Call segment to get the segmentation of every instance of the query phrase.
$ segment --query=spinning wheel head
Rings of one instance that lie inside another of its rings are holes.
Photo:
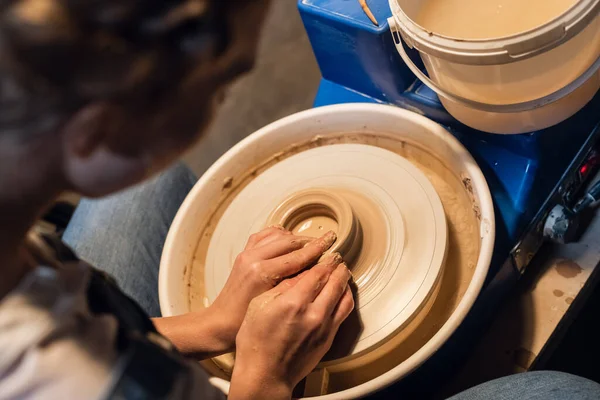
[[[302,236],[320,236],[328,230],[334,230],[339,237],[330,250],[341,253],[353,273],[355,286],[356,313],[353,325],[345,324],[336,342],[343,343],[329,357],[328,365],[341,364],[372,351],[402,330],[406,329],[435,293],[443,270],[447,232],[446,221],[441,201],[432,185],[421,171],[410,162],[397,154],[374,146],[353,144],[337,144],[304,151],[277,163],[257,177],[237,195],[220,219],[210,243],[205,270],[205,279],[207,303],[212,302],[226,281],[229,271],[222,266],[233,265],[233,259],[242,250],[248,235],[270,225],[279,224]]]

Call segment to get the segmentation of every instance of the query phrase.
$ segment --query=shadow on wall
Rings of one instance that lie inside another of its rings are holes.
[[[278,0],[272,2],[264,27],[255,68],[248,74],[237,81],[228,89],[223,101],[219,106],[212,124],[201,141],[183,158],[199,177],[224,153],[235,144],[256,130],[280,118],[311,107],[319,84],[320,72],[300,18],[295,0]]]

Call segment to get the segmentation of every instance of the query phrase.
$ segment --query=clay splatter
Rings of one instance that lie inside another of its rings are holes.
[[[223,190],[231,188],[233,184],[233,179],[232,177],[228,177],[224,179],[222,187]]]
[[[557,289],[553,291],[553,294],[557,297],[562,297],[564,294],[564,292],[560,290]]]
[[[473,206],[473,210],[477,219],[477,220],[481,220],[482,214],[481,216],[481,211],[478,205],[474,204]]]
[[[471,179],[467,177],[464,177],[462,180],[463,185],[469,194],[470,192],[471,196],[473,194],[473,190],[472,183]]]
[[[566,278],[573,278],[582,272],[582,268],[576,263],[570,260],[562,260],[556,263],[556,269],[558,274]]]
[[[575,299],[571,297],[567,297],[565,300],[566,303],[570,305],[574,300]]]

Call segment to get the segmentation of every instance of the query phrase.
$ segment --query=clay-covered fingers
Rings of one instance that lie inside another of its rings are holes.
[[[354,310],[355,304],[352,291],[350,287],[351,286],[347,286],[342,296],[334,310],[332,322],[333,327],[333,331],[337,332],[338,328],[349,315]]]
[[[291,276],[301,271],[315,262],[332,246],[336,239],[335,233],[332,230],[321,237],[310,242],[302,248],[269,260],[265,262],[265,267],[272,275],[283,276]]]
[[[332,315],[338,304],[348,289],[348,284],[351,274],[345,264],[340,263],[331,274],[327,282],[313,302],[313,306],[317,308],[324,315]]]
[[[298,280],[292,288],[288,290],[287,295],[293,298],[297,301],[303,304],[308,304],[314,301],[325,286],[330,278],[331,275],[342,262],[342,258],[340,254],[334,253],[326,256],[316,265],[307,271],[302,278]]]
[[[306,270],[295,276],[294,277],[283,280],[277,287],[281,287],[283,292],[295,286],[309,271],[310,270]]]
[[[267,260],[281,256],[303,248],[306,245],[316,239],[315,238],[305,237],[288,234],[277,236],[270,236],[269,239],[273,238],[274,239],[264,243],[266,239],[258,243],[255,247],[250,250],[252,257],[263,260]]]
[[[275,298],[287,292],[297,284],[309,271],[307,270],[291,278],[285,279],[278,284],[270,290],[257,297],[258,298],[264,297],[265,295],[269,294],[268,297],[271,298]]]
[[[283,235],[290,234],[292,233],[280,226],[276,225],[275,226],[271,226],[251,235],[249,238],[245,247],[245,251],[251,249],[255,247],[259,244],[263,245],[271,240],[274,240]]]

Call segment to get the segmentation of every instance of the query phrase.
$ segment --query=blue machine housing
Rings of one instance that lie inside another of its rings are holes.
[[[541,227],[549,210],[556,204],[571,205],[586,179],[576,172],[598,145],[600,133],[600,93],[584,109],[563,123],[542,131],[519,135],[495,135],[474,130],[457,121],[445,111],[435,93],[419,82],[398,55],[386,19],[391,16],[387,1],[371,1],[370,6],[379,23],[376,27],[364,13],[357,0],[299,0],[298,7],[322,74],[322,80],[314,103],[315,107],[332,104],[356,102],[386,103],[412,110],[442,124],[461,141],[476,159],[488,182],[496,210],[496,242],[494,256],[485,288],[466,321],[444,348],[409,379],[403,390],[422,392],[423,385],[417,384],[425,378],[429,383],[446,375],[439,367],[443,364],[455,367],[455,359],[485,324],[486,318],[513,286],[542,243]],[[422,67],[419,55],[413,52],[410,57]]]

